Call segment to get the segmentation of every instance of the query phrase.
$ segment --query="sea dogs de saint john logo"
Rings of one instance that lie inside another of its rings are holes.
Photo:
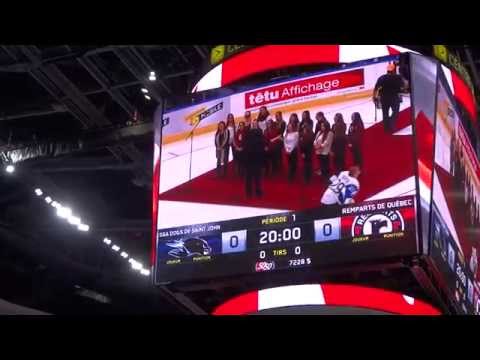
[[[207,241],[203,239],[194,237],[183,240],[175,240],[171,242],[166,243],[167,246],[172,248],[174,248],[167,253],[172,257],[181,258],[195,256],[204,256],[209,255],[213,252]]]
[[[385,211],[385,212],[373,214],[366,214],[358,216],[355,219],[352,226],[352,237],[378,235],[395,232],[404,231],[404,221],[402,215],[397,211]]]

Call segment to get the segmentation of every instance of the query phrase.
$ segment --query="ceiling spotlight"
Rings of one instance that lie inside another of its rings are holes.
[[[128,257],[128,253],[124,252],[123,251],[120,255],[124,258],[127,258]]]
[[[60,205],[58,202],[54,201],[50,204],[50,205],[55,208],[59,207]]]
[[[135,261],[131,263],[132,269],[137,270],[141,270],[143,267],[144,266],[140,263],[136,261]]]
[[[112,250],[118,252],[120,248],[119,246],[115,245],[113,245],[112,248]]]
[[[72,214],[72,212],[70,208],[66,207],[58,206],[57,209],[57,216],[58,216],[62,218],[67,218],[71,216]]]
[[[155,74],[156,76],[155,71],[151,71],[150,74],[150,76],[155,76]]]
[[[145,276],[149,276],[150,275],[150,271],[146,269],[142,269],[141,268],[140,273]]]
[[[141,91],[145,94],[149,93],[147,92],[149,91],[145,88],[142,88]]]
[[[110,245],[111,244],[111,240],[107,238],[104,238],[103,241],[105,244]]]
[[[38,197],[39,196],[43,195],[43,193],[41,189],[40,188],[36,188],[38,189],[35,189],[35,193]]]
[[[79,224],[77,228],[78,228],[79,231],[88,232],[90,227],[88,226],[90,225],[83,224]]]
[[[68,220],[69,223],[73,225],[77,225],[81,224],[81,219],[78,217],[73,216],[69,216],[67,220]]]
[[[45,200],[49,205],[52,201],[51,197],[47,196],[45,199]]]
[[[11,165],[7,165],[5,169],[6,172],[9,173],[13,173],[15,170],[15,166]]]
[[[144,95],[147,100],[151,100],[151,97],[148,95]]]

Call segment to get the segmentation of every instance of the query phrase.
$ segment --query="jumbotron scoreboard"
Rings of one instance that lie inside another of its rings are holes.
[[[416,245],[407,239],[415,239],[415,200],[413,196],[370,201],[344,206],[326,206],[308,211],[290,212],[227,221],[215,222],[163,229],[158,234],[158,277],[164,282],[198,279],[212,277],[273,271],[312,266],[321,266],[363,259],[406,254],[415,251]]]

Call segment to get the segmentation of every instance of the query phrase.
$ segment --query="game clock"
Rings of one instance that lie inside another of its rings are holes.
[[[353,261],[358,257],[371,256],[377,247],[373,244],[381,240],[388,241],[389,247],[406,248],[410,239],[411,248],[415,247],[415,214],[413,196],[403,198],[380,200],[342,206],[320,207],[306,211],[285,213],[212,223],[164,229],[158,232],[157,253],[157,277],[170,279],[211,277],[223,275],[263,272],[327,264],[343,261]]]

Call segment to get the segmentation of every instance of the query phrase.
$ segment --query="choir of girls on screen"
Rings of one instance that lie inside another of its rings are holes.
[[[314,168],[318,169],[315,173],[328,180],[330,176],[346,169],[345,160],[347,149],[351,152],[355,166],[362,167],[362,158],[361,145],[364,128],[363,120],[358,112],[353,113],[348,131],[342,113],[336,113],[331,125],[322,112],[318,112],[315,116],[316,122],[312,120],[308,110],[302,112],[300,120],[296,113],[291,113],[287,124],[280,111],[276,112],[272,120],[266,107],[261,107],[257,119],[252,119],[250,111],[246,111],[243,120],[236,125],[233,114],[228,114],[226,122],[222,121],[218,124],[215,140],[217,163],[217,176],[226,176],[229,153],[233,152],[235,170],[238,175],[251,177],[254,182],[263,170],[265,176],[278,175],[281,171],[283,153],[288,158],[288,178],[290,182],[294,180],[299,162],[303,163],[303,177],[305,182],[309,183],[314,172]]]

